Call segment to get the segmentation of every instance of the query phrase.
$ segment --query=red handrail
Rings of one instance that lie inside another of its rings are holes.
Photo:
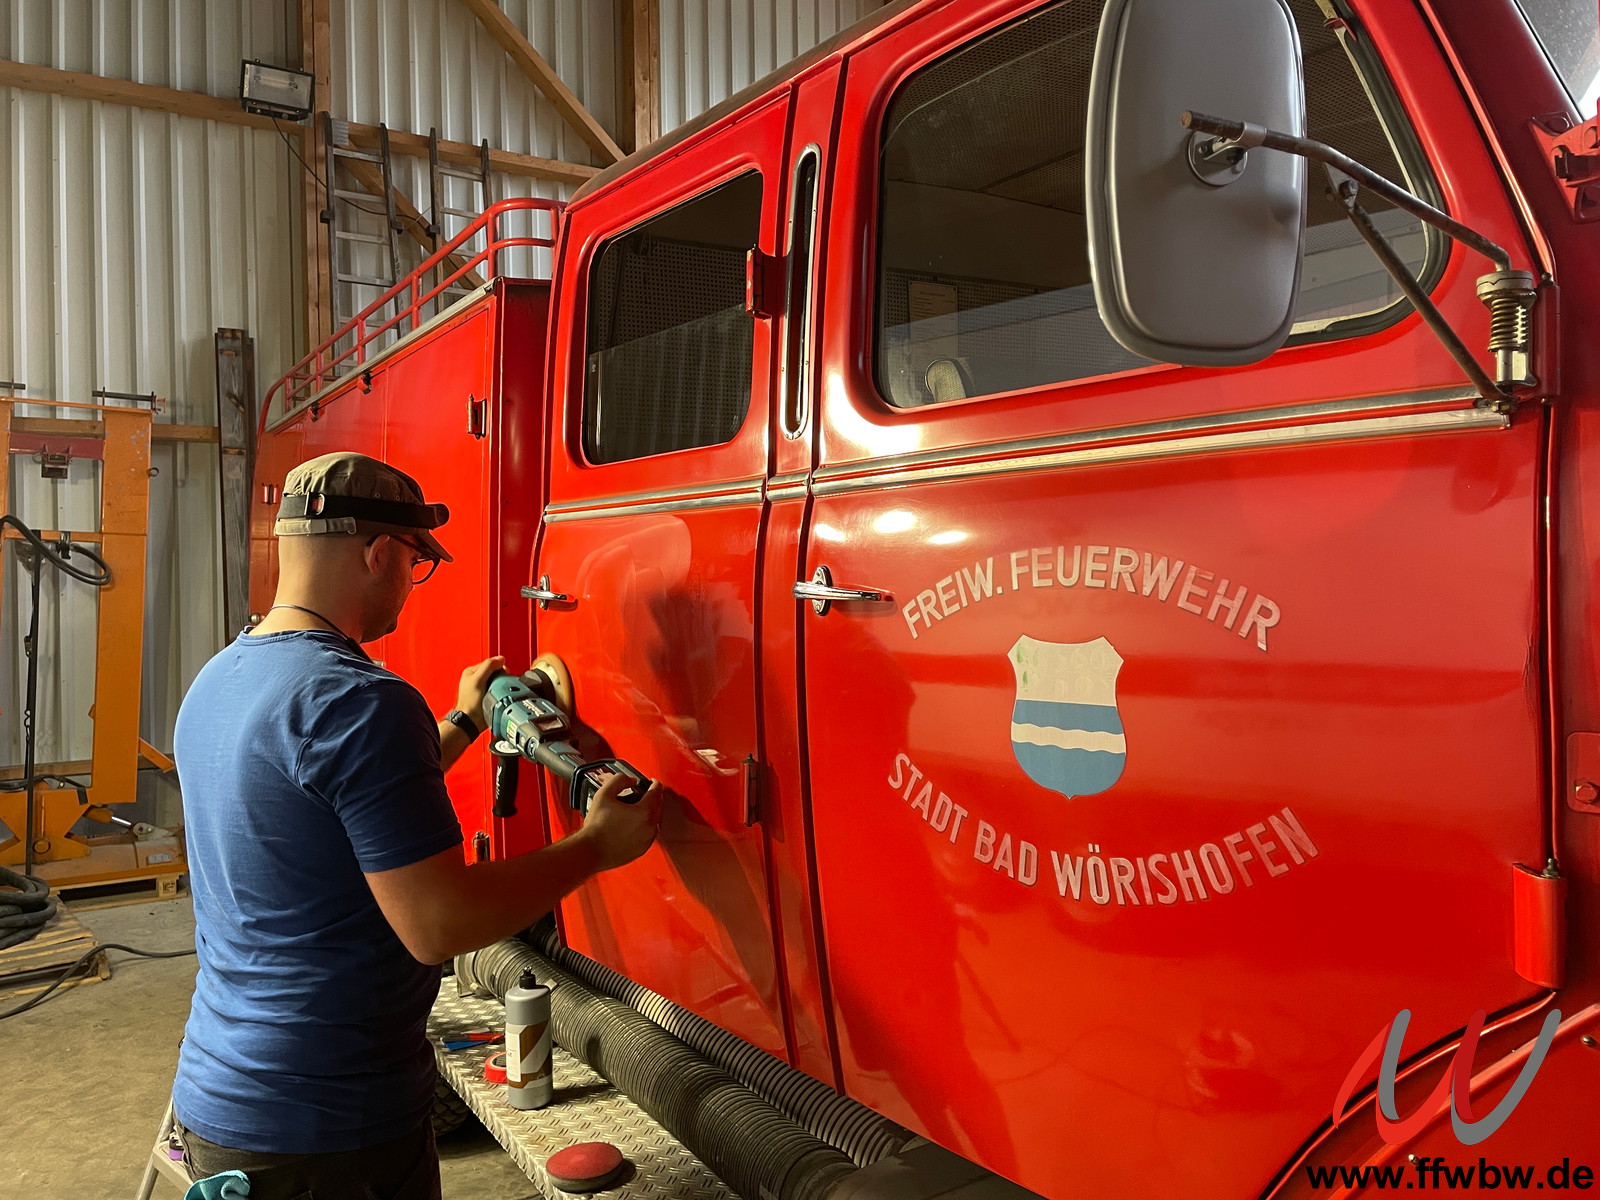
[[[365,363],[369,344],[409,319],[411,332],[423,325],[422,309],[480,264],[487,264],[487,278],[498,277],[500,251],[520,247],[554,248],[561,202],[535,198],[512,198],[494,204],[416,268],[299,361],[266,391],[258,427],[263,434],[277,404],[280,418],[344,373]],[[500,235],[501,219],[511,213],[549,211],[552,229],[550,237],[510,237]],[[425,291],[422,281],[480,231],[485,233],[485,246]],[[391,303],[397,304],[393,315],[373,326],[368,324],[375,314]],[[354,334],[352,345],[336,353],[337,343]],[[409,296],[409,303],[397,302]]]

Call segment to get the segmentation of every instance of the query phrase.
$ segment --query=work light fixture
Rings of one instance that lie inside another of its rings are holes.
[[[249,112],[295,121],[304,120],[312,112],[314,79],[311,74],[278,67],[252,60],[243,60],[240,95],[242,107]]]

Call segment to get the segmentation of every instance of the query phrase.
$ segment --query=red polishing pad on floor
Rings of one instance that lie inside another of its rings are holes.
[[[551,1183],[566,1192],[587,1192],[599,1190],[614,1182],[623,1171],[625,1160],[619,1150],[611,1144],[602,1142],[590,1142],[573,1145],[551,1156],[545,1163],[545,1171]]]

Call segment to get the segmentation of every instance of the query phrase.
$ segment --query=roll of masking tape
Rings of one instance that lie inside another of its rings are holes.
[[[485,1061],[483,1071],[485,1080],[492,1084],[502,1084],[506,1082],[507,1071],[505,1051],[493,1055]]]

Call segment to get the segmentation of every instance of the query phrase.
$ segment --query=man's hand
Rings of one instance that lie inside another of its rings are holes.
[[[483,705],[489,684],[493,678],[505,668],[504,656],[495,655],[463,671],[461,678],[455,707],[468,715],[481,727],[484,722]]]
[[[655,840],[661,820],[661,788],[659,782],[652,782],[646,794],[634,804],[617,800],[617,794],[634,781],[628,776],[613,773],[602,777],[602,784],[593,797],[582,827],[574,836],[590,842],[597,849],[600,859],[599,870],[609,870],[639,858]]]

